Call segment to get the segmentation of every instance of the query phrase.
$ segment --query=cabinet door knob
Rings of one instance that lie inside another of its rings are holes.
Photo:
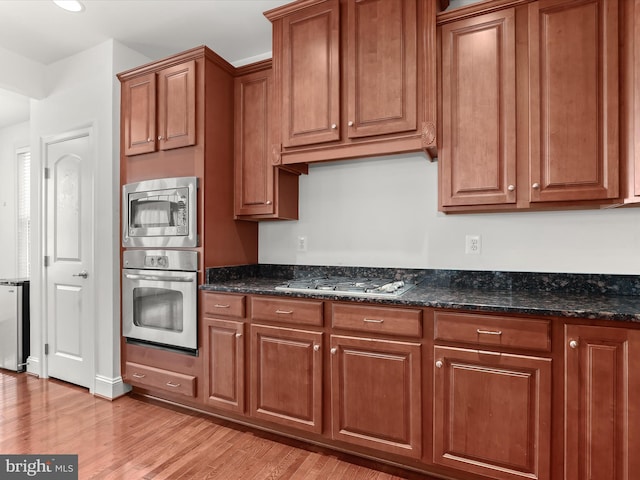
[[[318,352],[320,350],[320,346],[316,344],[313,346],[313,350],[316,352]]]
[[[536,182],[537,183],[533,183],[532,188],[538,190],[536,189],[540,189],[540,184]]]
[[[235,334],[236,338],[240,338],[242,337],[242,333],[237,333]]]
[[[162,140],[164,138],[162,136],[158,136],[158,140]]]
[[[337,129],[337,123],[336,125],[335,123],[331,125],[331,129],[335,129],[333,130]]]
[[[153,141],[152,138],[148,138],[147,141],[148,143],[149,141],[149,143]]]
[[[574,340],[571,340],[569,343],[570,348],[575,349],[578,347],[578,341]]]
[[[443,366],[443,362],[440,360],[439,360],[435,362],[435,366],[438,368],[442,368]]]
[[[273,202],[269,200],[264,203],[267,205],[271,205],[272,203]]]
[[[335,355],[337,353],[337,349],[338,348],[334,347],[330,349],[330,353],[333,355]]]
[[[511,184],[510,185],[509,184],[507,188],[508,190],[509,191],[514,191],[515,189],[515,185]]]
[[[354,123],[353,121],[348,121],[348,126],[351,127],[355,124]]]

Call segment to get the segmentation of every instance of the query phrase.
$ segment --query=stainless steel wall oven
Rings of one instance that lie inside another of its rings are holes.
[[[186,351],[190,353],[197,353],[197,299],[198,295],[197,276],[197,252],[177,250],[128,250],[123,252],[122,289],[122,326],[123,336],[130,342],[137,342]]]

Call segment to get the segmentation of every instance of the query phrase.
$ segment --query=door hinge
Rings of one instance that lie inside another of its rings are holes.
[[[50,177],[50,169],[47,167],[45,167],[44,170],[44,179],[49,179]]]
[[[50,344],[46,343],[44,345],[44,354],[47,355],[49,354],[49,345]]]
[[[45,257],[44,255],[44,267],[49,267],[50,265],[50,256],[46,255]]]

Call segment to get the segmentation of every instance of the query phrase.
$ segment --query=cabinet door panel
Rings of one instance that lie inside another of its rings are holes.
[[[402,455],[417,457],[421,455],[422,432],[421,357],[419,344],[338,336],[331,336],[332,391],[332,431],[334,439]]]
[[[618,196],[619,181],[618,174],[618,0],[589,0],[580,2],[563,0],[543,0],[529,4],[530,134],[531,201],[554,201],[611,198]]]
[[[159,134],[159,146],[161,150],[165,150],[187,146],[194,145],[196,141],[196,109],[195,105],[196,99],[196,65],[194,60],[186,63],[165,69],[159,72],[158,98]]]
[[[285,328],[252,325],[252,386],[251,407],[253,416],[259,418],[313,432],[320,433],[322,428],[322,333],[297,330]]]
[[[235,84],[235,189],[235,215],[269,214],[274,212],[274,168],[269,157],[269,148],[270,142],[269,129],[270,125],[269,118],[271,110],[270,103],[272,71],[268,70],[236,79]]]
[[[348,137],[357,137],[416,130],[417,76],[416,55],[417,47],[416,24],[416,0],[408,0],[400,2],[396,0],[370,0],[362,1],[350,0],[348,4],[347,78],[348,90]]]
[[[639,457],[630,450],[640,439],[640,412],[636,405],[640,389],[637,371],[640,366],[640,332],[617,328],[566,325],[565,330],[566,359],[565,368],[565,480],[595,479],[602,480],[632,480],[640,467]]]
[[[502,480],[529,479],[550,479],[551,371],[551,359],[441,347],[435,346],[434,389],[434,463],[448,466]]]
[[[125,155],[129,156],[153,152],[156,148],[156,77],[154,72],[124,82],[122,86],[123,130]]]
[[[205,378],[206,384],[205,401],[212,406],[237,412],[244,412],[244,377],[245,373],[244,362],[244,324],[240,322],[207,318],[205,322],[206,333],[205,342]]]
[[[516,203],[516,134],[515,19],[515,9],[506,10],[448,24],[442,27],[442,53],[443,142],[440,148],[440,184],[441,202],[443,206]]]
[[[340,111],[340,80],[339,5],[337,0],[330,1],[304,9],[296,14],[284,18],[283,25],[283,37],[282,42],[283,56],[282,100],[283,146],[305,145],[336,140],[340,139],[339,119]]]

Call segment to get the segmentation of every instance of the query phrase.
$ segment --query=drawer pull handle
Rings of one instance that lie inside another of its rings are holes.
[[[494,335],[502,335],[502,331],[493,331],[487,330],[477,329],[477,333],[479,334]]]
[[[231,306],[228,304],[215,304],[214,307],[217,308],[228,308]]]
[[[145,374],[135,373],[132,374],[133,378],[139,378],[137,379],[145,378],[146,376]]]
[[[384,319],[376,319],[364,318],[364,322],[371,323],[376,323],[380,324],[384,322]]]
[[[435,366],[438,368],[442,368],[443,366],[443,362],[440,360],[439,360],[435,362]]]
[[[281,310],[279,309],[274,313],[279,314],[291,314],[294,312],[291,310]]]
[[[173,383],[170,381],[166,383],[166,386],[173,388],[177,388],[181,386],[181,384],[179,383]]]

